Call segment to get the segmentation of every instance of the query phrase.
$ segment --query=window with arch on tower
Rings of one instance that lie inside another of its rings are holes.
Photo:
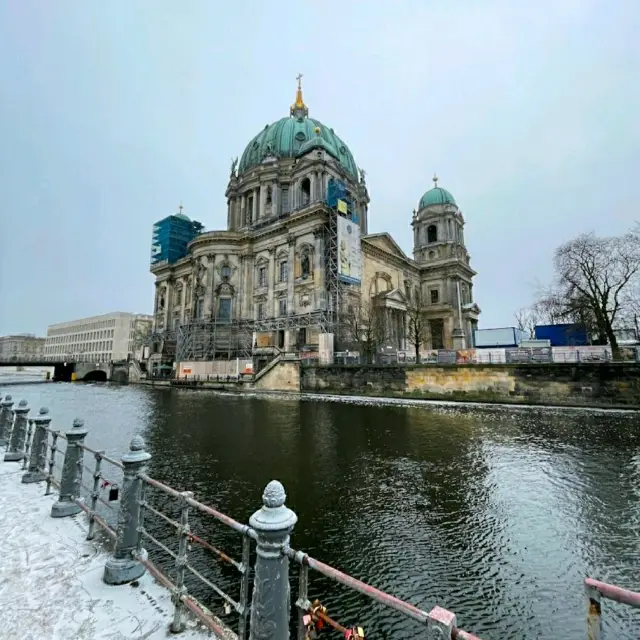
[[[301,205],[305,206],[309,204],[311,200],[311,183],[309,178],[304,178],[301,183]]]
[[[437,226],[435,225],[429,225],[427,228],[427,242],[430,243],[434,243],[438,241],[438,237]]]

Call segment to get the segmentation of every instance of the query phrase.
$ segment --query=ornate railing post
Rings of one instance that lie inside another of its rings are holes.
[[[67,443],[65,452],[58,501],[52,505],[51,516],[56,518],[70,516],[79,513],[82,509],[73,501],[80,496],[80,486],[82,478],[82,470],[84,451],[79,445],[83,444],[84,439],[88,432],[84,427],[83,419],[75,418],[72,429],[65,433]]]
[[[13,461],[18,462],[23,459],[26,436],[26,432],[29,410],[26,400],[21,400],[18,405],[14,410],[14,422],[9,441],[8,447],[4,457],[4,461]]]
[[[26,432],[25,445],[23,452],[22,465],[22,470],[26,470],[27,468],[31,450],[32,436],[34,422],[34,418],[28,418],[28,424]]]
[[[48,477],[45,469],[46,459],[46,444],[48,428],[52,419],[50,415],[47,407],[42,407],[37,415],[33,420],[35,428],[32,442],[28,467],[27,471],[22,477],[22,483],[31,483],[43,481]]]
[[[254,586],[250,619],[250,640],[288,640],[289,636],[290,612],[289,558],[283,553],[289,542],[290,535],[297,520],[296,514],[285,506],[286,494],[282,484],[274,480],[267,485],[262,496],[263,507],[251,516],[250,525],[257,533],[257,553],[254,578]]]
[[[134,556],[134,552],[138,551],[140,512],[141,491],[143,482],[137,475],[144,472],[151,455],[145,451],[145,442],[141,436],[135,435],[131,441],[128,453],[123,456],[121,460],[124,465],[122,495],[118,518],[116,544],[113,557],[109,558],[106,563],[103,578],[104,582],[111,585],[125,584],[141,577],[145,572],[145,567]],[[140,547],[139,554],[145,558],[146,552]]]
[[[6,395],[4,399],[0,403],[0,446],[7,446],[13,421],[13,412],[12,408],[14,403],[13,403],[11,395]]]

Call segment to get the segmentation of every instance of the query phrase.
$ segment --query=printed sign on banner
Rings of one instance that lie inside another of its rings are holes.
[[[353,284],[360,284],[361,278],[361,260],[360,229],[358,225],[351,220],[342,216],[338,215],[337,221],[338,263],[338,271],[340,280],[346,283]]]

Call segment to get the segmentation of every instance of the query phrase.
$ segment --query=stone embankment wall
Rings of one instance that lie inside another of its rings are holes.
[[[619,406],[640,407],[640,364],[594,363],[590,364],[465,365],[362,366],[346,365],[333,365],[302,368],[300,389],[304,392],[318,392],[468,401],[502,402],[583,406]]]
[[[299,391],[301,387],[300,364],[296,359],[291,361],[281,360],[273,363],[273,366],[268,366],[268,372],[266,369],[263,375],[256,376],[254,388],[273,391]]]

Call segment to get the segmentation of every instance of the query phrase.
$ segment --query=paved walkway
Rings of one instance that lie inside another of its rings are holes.
[[[114,587],[103,584],[102,574],[107,555],[97,543],[85,541],[87,524],[84,514],[62,519],[52,519],[49,514],[56,495],[44,496],[44,483],[26,485],[21,483],[22,472],[18,463],[0,462],[0,539],[1,543],[0,576],[0,638],[15,640],[101,639],[118,640],[166,639],[173,609],[168,591],[159,585],[147,574],[141,579],[137,588],[127,585]],[[193,621],[187,631],[174,638],[200,640],[214,637]]]

